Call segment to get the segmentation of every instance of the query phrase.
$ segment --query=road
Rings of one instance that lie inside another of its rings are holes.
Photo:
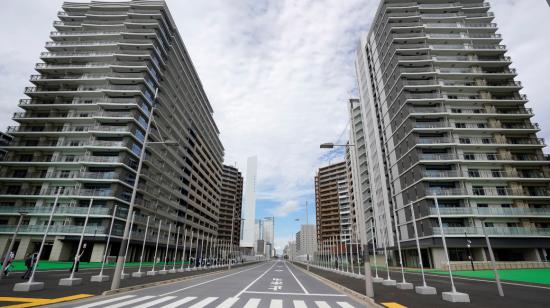
[[[427,285],[437,288],[438,295],[420,295],[411,290],[401,290],[393,286],[384,286],[380,284],[374,284],[375,294],[375,301],[379,303],[394,302],[410,308],[423,307],[458,307],[509,308],[525,307],[534,308],[550,307],[550,286],[534,284],[511,282],[503,282],[504,297],[499,297],[494,281],[461,277],[455,277],[455,285],[458,292],[464,292],[469,294],[471,303],[451,303],[442,300],[441,293],[451,290],[449,276],[426,274]],[[311,267],[312,272],[339,283],[359,293],[364,294],[365,290],[364,280],[353,278],[336,273]],[[406,282],[412,282],[415,286],[422,285],[421,273],[405,273]],[[402,280],[400,271],[390,270],[390,277],[398,282]],[[386,270],[379,270],[380,277],[386,278]],[[300,263],[301,268],[306,266]]]
[[[0,279],[0,307],[11,304],[15,304],[17,302],[7,302],[6,298],[13,298],[14,301],[21,297],[22,301],[29,298],[53,299],[84,294],[93,295],[99,295],[103,292],[110,289],[111,281],[104,282],[100,283],[96,282],[90,282],[90,276],[98,274],[99,269],[82,269],[74,276],[83,278],[82,285],[71,287],[58,285],[59,278],[67,278],[69,274],[68,270],[53,270],[37,271],[35,281],[45,282],[44,290],[28,292],[13,292],[12,290],[15,283],[24,282],[21,278],[22,272],[11,272],[9,276]],[[201,275],[208,272],[217,271],[225,272],[225,268],[209,269],[162,275],[150,276],[139,278],[132,277],[121,281],[121,287],[126,287],[151,283],[167,280],[197,275]],[[132,273],[137,271],[138,267],[127,267],[125,273]],[[105,268],[104,273],[112,277],[114,268]],[[147,271],[152,268],[143,266],[142,271]],[[237,264],[233,266],[240,269],[243,265]],[[157,265],[156,270],[163,269]],[[250,266],[245,263],[245,267]],[[170,269],[173,267],[166,267]]]
[[[293,265],[284,261],[272,261],[236,269],[203,277],[199,277],[189,280],[106,297],[96,297],[79,301],[56,305],[51,307],[68,307],[91,308],[107,307],[111,308],[126,307],[138,308],[161,307],[169,308],[182,307],[196,308],[207,307],[230,308],[228,307],[243,308],[265,307],[274,308],[291,307],[300,308],[315,307],[320,308],[341,307],[339,308],[365,307],[364,303],[359,303],[352,298],[329,287],[298,269]]]

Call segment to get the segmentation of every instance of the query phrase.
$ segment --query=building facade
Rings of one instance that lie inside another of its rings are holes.
[[[316,225],[317,241],[328,242],[334,240],[342,242],[349,242],[351,238],[351,228],[352,224],[351,215],[351,209],[349,193],[350,193],[348,182],[347,166],[346,161],[319,168],[315,180],[316,214]]]
[[[295,240],[297,255],[310,255],[310,259],[314,254],[317,250],[317,237],[316,226],[312,224],[302,224],[300,230],[296,234],[296,242]]]
[[[240,238],[241,224],[242,193],[243,187],[243,177],[237,168],[231,166],[223,165],[220,208],[219,212],[218,229],[219,236],[218,237],[221,241],[230,242],[232,237],[234,245],[239,245]]]
[[[381,2],[369,32],[362,40],[357,51],[356,68],[360,93],[360,109],[363,118],[368,170],[377,237],[395,250],[397,239],[404,250],[406,266],[414,266],[417,261],[412,223],[416,223],[426,266],[441,267],[444,258],[435,202],[438,202],[452,261],[466,261],[471,254],[474,260],[484,261],[488,258],[482,233],[482,223],[490,237],[498,261],[547,260],[550,251],[549,160],[542,152],[545,142],[537,136],[540,127],[531,121],[534,112],[526,106],[528,97],[520,93],[522,87],[508,57],[488,2],[479,0],[448,1],[440,3],[424,0],[414,2],[390,0]],[[468,239],[472,241],[472,253],[466,248]]]
[[[142,241],[146,237],[145,260],[152,260],[157,232],[161,233],[161,243],[169,242],[172,250],[179,230],[181,239],[186,228],[189,248],[191,230],[195,237],[218,236],[217,219],[219,214],[222,165],[224,150],[218,136],[219,132],[213,120],[213,111],[165,1],[94,2],[88,3],[64,2],[44,51],[40,55],[41,62],[36,65],[37,74],[30,79],[34,86],[25,88],[26,99],[21,99],[19,105],[24,111],[15,113],[13,118],[19,124],[8,129],[15,140],[2,148],[7,151],[5,159],[0,162],[0,251],[4,250],[17,222],[19,211],[27,211],[16,245],[16,257],[20,259],[37,250],[55,199],[60,195],[42,259],[67,260],[73,258],[88,206],[92,201],[92,209],[85,233],[86,250],[81,260],[100,261],[107,248],[111,256],[117,254],[136,175],[136,168],[149,123],[153,123],[148,141],[173,140],[177,146],[148,144],[135,202],[135,221],[133,225],[128,260],[138,260]],[[114,215],[113,246],[105,247],[111,219]],[[147,219],[150,227],[145,235]]]
[[[255,229],[255,225],[256,219],[255,215],[256,201],[256,187],[257,165],[258,161],[256,156],[252,156],[247,159],[247,167],[245,180],[244,199],[242,207],[242,217],[244,220],[242,224],[240,247],[244,248],[248,253],[252,253],[253,248],[256,246]]]

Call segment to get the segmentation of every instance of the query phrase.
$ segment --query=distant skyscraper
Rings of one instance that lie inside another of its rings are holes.
[[[254,229],[255,223],[256,194],[257,159],[257,156],[247,158],[246,178],[245,176],[244,200],[242,210],[242,217],[244,220],[242,224],[242,228],[240,245],[241,247],[252,248],[255,246],[255,233]]]

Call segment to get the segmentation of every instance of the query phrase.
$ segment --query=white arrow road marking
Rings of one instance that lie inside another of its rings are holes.
[[[125,295],[127,296],[123,296],[105,300],[81,306],[78,307],[82,308],[88,308],[95,307],[114,302],[135,297],[137,295]]]

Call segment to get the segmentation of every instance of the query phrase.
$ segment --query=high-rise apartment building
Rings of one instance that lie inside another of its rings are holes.
[[[438,201],[452,261],[468,260],[466,236],[472,241],[473,260],[488,260],[482,233],[482,223],[490,236],[497,260],[546,260],[550,252],[549,159],[543,154],[544,140],[537,137],[538,125],[532,122],[533,111],[526,107],[527,97],[519,92],[522,87],[508,57],[488,2],[480,0],[445,1],[409,1],[387,0],[381,2],[368,34],[363,38],[357,51],[356,66],[359,86],[368,171],[378,239],[395,248],[395,239],[399,240],[404,251],[406,265],[415,265],[416,259],[413,224],[417,225],[425,263],[440,268],[444,259],[434,195]],[[416,221],[412,218],[411,209],[415,212]]]
[[[329,241],[335,239],[342,242],[349,242],[351,238],[351,229],[352,225],[351,214],[351,207],[350,203],[347,168],[346,161],[319,168],[315,177],[316,211],[316,229],[318,241]]]
[[[316,229],[315,225],[311,224],[302,224],[300,230],[296,234],[296,242],[295,240],[297,255],[305,255],[309,254],[311,257],[317,250],[317,242]]]
[[[135,216],[128,260],[139,258],[143,236],[147,239],[145,258],[151,261],[160,222],[161,242],[175,244],[176,229],[188,229],[188,243],[192,229],[194,236],[217,236],[217,222],[224,150],[212,115],[213,111],[165,1],[135,1],[122,2],[64,3],[53,24],[55,28],[35,68],[38,73],[30,78],[34,86],[25,88],[24,93],[30,98],[20,100],[19,105],[24,111],[15,113],[13,119],[20,124],[7,130],[15,138],[8,147],[5,159],[0,162],[0,251],[4,250],[18,220],[18,211],[27,212],[16,246],[18,259],[37,250],[57,192],[60,196],[42,259],[67,260],[73,257],[89,203],[94,200],[85,237],[88,246],[82,260],[100,261],[106,248],[112,255],[117,253],[136,174],[136,168],[150,118],[154,117],[149,141],[161,141],[161,137],[177,142],[176,146],[148,144],[135,202]],[[115,218],[112,249],[104,247],[113,214]],[[149,232],[145,235],[146,221],[149,216]]]
[[[256,216],[255,218],[256,200],[256,185],[257,167],[258,161],[256,156],[252,156],[247,159],[246,176],[244,186],[244,199],[242,209],[242,217],[244,220],[242,224],[240,247],[243,247],[248,253],[252,254],[252,250],[256,245],[255,228]]]
[[[241,222],[242,195],[243,185],[243,177],[237,168],[231,166],[223,165],[222,175],[221,198],[218,225],[218,239],[229,243],[233,237],[233,245],[239,245],[240,238]]]

